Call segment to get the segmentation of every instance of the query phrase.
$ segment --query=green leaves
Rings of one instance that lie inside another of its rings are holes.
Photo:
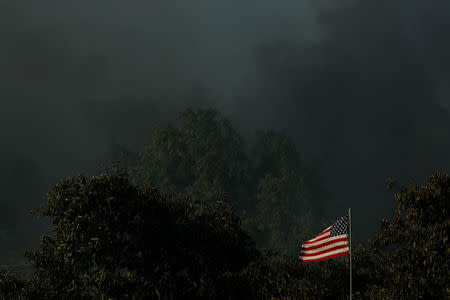
[[[373,248],[379,255],[380,263],[389,270],[385,277],[384,285],[389,288],[385,290],[385,297],[395,299],[401,297],[413,299],[412,298],[444,299],[450,296],[446,288],[450,279],[448,271],[448,250],[450,246],[448,240],[448,235],[450,231],[450,220],[447,213],[450,202],[450,180],[448,175],[439,172],[430,177],[427,184],[420,186],[413,184],[408,188],[404,188],[399,192],[395,194],[395,199],[399,202],[392,222],[386,219],[382,221],[382,231],[374,240]]]
[[[7,273],[0,273],[0,297],[10,298],[17,295],[34,299],[125,299],[210,298],[253,299],[292,298],[343,299],[347,296],[348,276],[348,257],[310,265],[301,265],[290,256],[258,251],[254,242],[241,226],[250,231],[260,247],[289,248],[310,237],[314,220],[312,200],[323,194],[316,171],[303,167],[294,142],[282,133],[258,131],[253,151],[246,153],[242,139],[227,120],[223,119],[213,110],[187,110],[180,116],[181,126],[160,125],[154,131],[149,142],[141,151],[138,165],[131,171],[132,185],[126,172],[122,171],[93,177],[77,176],[58,183],[47,195],[47,205],[33,210],[36,215],[50,218],[54,228],[52,236],[42,236],[40,249],[29,251],[26,255],[34,267],[32,279],[26,283]],[[353,249],[355,297],[359,299],[444,299],[450,297],[448,286],[449,226],[450,180],[447,174],[435,173],[425,185],[403,188],[393,196],[399,204],[392,219],[381,219],[381,232],[368,244]],[[397,184],[390,178],[386,184],[391,188]]]
[[[151,184],[158,187],[164,192],[180,196],[186,195],[198,199],[204,199],[210,204],[214,202],[221,193],[233,193],[232,200],[234,204],[240,205],[239,197],[246,197],[238,193],[246,183],[245,177],[246,159],[244,152],[242,139],[227,120],[218,119],[218,113],[213,110],[201,110],[195,111],[188,109],[181,114],[181,128],[175,128],[169,125],[160,125],[154,130],[149,142],[140,153],[140,157],[137,167],[131,171],[133,181],[140,185]]]
[[[310,205],[311,191],[305,183],[304,177],[309,172],[302,167],[294,142],[287,136],[282,133],[258,131],[252,153],[248,155],[245,150],[243,139],[232,126],[229,120],[221,119],[215,110],[195,110],[188,109],[180,114],[180,126],[162,125],[155,128],[147,145],[142,149],[138,164],[130,173],[134,182],[142,186],[150,184],[160,188],[163,192],[181,197],[187,196],[194,199],[202,199],[211,205],[221,194],[233,205],[233,209],[243,218],[244,227],[248,229],[261,247],[281,247],[299,240],[311,233],[310,222],[312,218],[312,212],[306,209]]]
[[[26,282],[18,278],[17,274],[10,272],[0,272],[0,299],[25,299],[26,289]]]
[[[285,135],[279,133],[258,131],[257,136],[257,142],[255,146],[254,160],[253,179],[256,183],[255,192],[255,211],[246,221],[258,244],[264,247],[282,248],[290,246],[297,241],[303,240],[311,232],[312,212],[306,208],[311,206],[310,199],[310,191],[304,182],[303,177],[305,172],[302,168],[294,142]]]
[[[41,249],[26,253],[35,270],[27,290],[33,298],[52,299],[74,298],[79,299],[89,299],[102,296],[114,298],[156,298],[156,289],[163,297],[170,295],[182,298],[198,296],[207,296],[213,293],[216,278],[227,272],[237,272],[259,254],[251,239],[240,227],[240,219],[233,214],[231,206],[221,198],[212,206],[200,200],[190,201],[168,198],[152,187],[140,189],[130,184],[127,173],[117,173],[88,178],[81,176],[62,181],[48,194],[47,207],[36,212],[52,218],[54,228],[54,235],[42,237]]]

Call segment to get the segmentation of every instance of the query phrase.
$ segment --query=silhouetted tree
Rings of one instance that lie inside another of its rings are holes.
[[[168,198],[151,186],[141,189],[131,185],[126,174],[120,173],[89,178],[82,176],[71,178],[60,183],[47,195],[47,207],[34,210],[38,215],[51,218],[54,230],[52,236],[43,236],[40,249],[29,252],[27,256],[35,268],[27,293],[34,298],[51,299],[89,299],[102,296],[118,299],[133,298],[139,299],[172,297],[179,298],[209,296],[214,295],[216,279],[226,272],[238,272],[258,254],[251,239],[240,227],[240,220],[232,213],[230,205],[219,199],[212,207],[202,201],[187,201]]]
[[[253,155],[254,163],[252,178],[256,184],[254,193],[255,201],[255,211],[245,221],[259,244],[265,247],[279,248],[296,246],[311,233],[312,216],[311,211],[311,196],[304,182],[304,170],[294,143],[289,137],[280,133],[258,131]]]
[[[10,272],[0,272],[0,299],[25,299],[26,293],[26,281],[18,278],[17,274]]]
[[[207,202],[212,203],[222,194],[227,196],[237,209],[241,208],[246,195],[244,188],[247,182],[246,176],[247,158],[245,154],[243,141],[241,137],[226,119],[218,119],[218,113],[214,110],[202,110],[194,111],[188,108],[180,116],[181,126],[177,128],[166,124],[159,125],[154,131],[149,142],[140,153],[138,164],[131,174],[134,182],[141,185],[148,183],[152,183],[163,191],[177,195],[186,195],[196,199],[203,199]]]
[[[448,268],[449,264],[450,245],[449,241],[450,223],[449,213],[450,203],[450,178],[448,174],[438,172],[430,177],[427,183],[421,186],[414,184],[407,188],[403,188],[394,196],[398,204],[393,220],[382,219],[382,232],[374,238],[374,250],[377,251],[380,266],[384,268],[383,285],[375,285],[368,295],[373,299],[450,299],[449,285],[450,277]],[[391,180],[388,184],[392,186],[393,182]]]
[[[280,133],[258,131],[256,142],[250,155],[245,150],[243,140],[227,119],[219,119],[217,111],[211,110],[193,110],[187,109],[180,116],[181,123],[179,128],[169,125],[160,125],[154,130],[149,142],[141,151],[138,163],[131,173],[134,182],[141,185],[150,182],[165,192],[177,195],[187,195],[197,199],[204,199],[210,203],[220,194],[224,194],[242,218],[244,226],[255,238],[260,246],[277,248],[295,245],[311,232],[312,211],[311,206],[311,192],[305,183],[304,176],[311,173],[302,166],[295,144],[289,137]]]

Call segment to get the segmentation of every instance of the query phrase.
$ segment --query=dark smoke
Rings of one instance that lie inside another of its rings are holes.
[[[450,1],[345,1],[338,4],[326,1],[197,1],[192,3],[184,1],[2,1],[0,5],[0,118],[2,167],[0,224],[9,227],[18,247],[31,247],[37,244],[40,232],[47,229],[25,214],[27,210],[43,202],[45,191],[62,178],[80,173],[95,174],[101,163],[108,162],[113,145],[124,145],[135,152],[145,142],[153,126],[160,122],[173,122],[178,112],[188,106],[213,106],[233,121],[246,136],[256,128],[284,130],[296,140],[301,155],[306,164],[318,159],[325,187],[331,198],[323,209],[326,217],[333,218],[343,214],[348,206],[353,206],[355,233],[364,239],[377,230],[380,218],[391,213],[394,203],[384,184],[386,177],[394,177],[406,184],[409,179],[420,181],[438,169],[449,169],[450,162]]]

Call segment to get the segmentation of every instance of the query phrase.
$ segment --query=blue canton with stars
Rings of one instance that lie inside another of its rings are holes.
[[[346,234],[348,234],[348,230],[349,224],[348,219],[348,215],[347,215],[338,219],[332,226],[330,234],[331,237],[334,236]]]

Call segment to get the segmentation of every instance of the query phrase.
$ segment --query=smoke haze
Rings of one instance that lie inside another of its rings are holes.
[[[395,204],[385,185],[386,177],[395,177],[405,184],[411,179],[421,182],[438,169],[449,170],[450,159],[450,1],[342,1],[338,4],[330,1],[199,1],[12,1],[0,0],[0,122],[2,171],[0,210],[0,225],[11,229],[15,241],[9,248],[37,246],[40,233],[49,228],[26,214],[27,210],[44,202],[45,192],[61,179],[81,173],[92,174],[98,172],[101,163],[109,161],[113,145],[122,144],[136,152],[145,143],[153,126],[161,122],[175,122],[178,112],[189,106],[216,108],[247,137],[257,128],[282,130],[294,138],[305,165],[319,160],[324,185],[331,197],[324,208],[324,216],[332,218],[342,215],[349,206],[353,208],[355,234],[364,239],[378,230],[381,217],[390,215]]]

